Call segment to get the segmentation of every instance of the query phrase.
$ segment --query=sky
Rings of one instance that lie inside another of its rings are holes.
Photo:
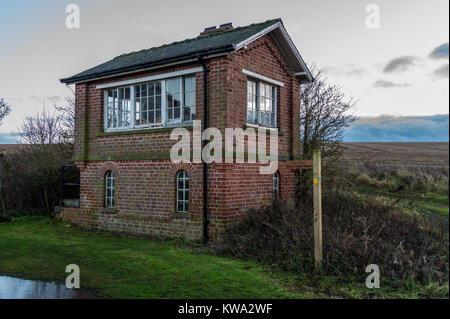
[[[387,116],[391,126],[404,125],[447,113],[447,133],[448,127],[449,84],[449,2],[445,0],[370,0],[321,0],[281,0],[268,2],[249,0],[203,1],[73,0],[22,0],[14,1],[0,0],[0,94],[12,107],[12,111],[0,127],[0,143],[12,143],[18,126],[26,116],[34,114],[45,105],[62,104],[65,97],[71,94],[71,89],[58,82],[60,78],[67,77],[111,59],[117,55],[194,37],[206,27],[232,22],[235,27],[281,17],[289,34],[306,62],[321,69],[330,82],[339,85],[345,94],[358,100],[354,114],[360,119],[351,127],[351,139],[365,139],[369,131],[361,128],[372,126],[379,130]],[[73,3],[80,7],[80,29],[68,29],[65,24],[66,16],[65,7]],[[379,10],[379,28],[369,28],[366,23],[375,11],[365,11],[371,3]],[[440,139],[433,126],[410,126],[429,130]],[[417,138],[417,134],[412,132],[410,139]]]

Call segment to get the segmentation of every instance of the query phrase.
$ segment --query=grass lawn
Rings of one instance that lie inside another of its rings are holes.
[[[434,295],[439,293],[434,286],[422,287],[411,283],[407,286],[382,282],[382,289],[368,290],[363,282],[341,285],[333,278],[319,275],[289,273],[280,271],[248,261],[236,260],[209,253],[204,248],[196,248],[179,241],[160,241],[145,239],[123,238],[107,232],[90,232],[64,222],[43,217],[23,217],[13,219],[12,223],[0,223],[0,274],[23,278],[53,281],[64,283],[66,278],[65,267],[69,264],[77,264],[80,268],[81,288],[91,291],[95,297],[116,298],[340,298],[370,298],[375,297],[414,298],[426,296],[427,291]]]

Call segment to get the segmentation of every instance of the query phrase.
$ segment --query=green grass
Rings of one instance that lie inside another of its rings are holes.
[[[335,278],[318,274],[297,274],[281,271],[249,261],[237,260],[216,255],[203,248],[194,247],[179,241],[159,241],[147,239],[123,238],[110,233],[98,231],[91,232],[58,220],[41,217],[22,217],[13,219],[13,223],[0,223],[0,274],[30,279],[54,281],[64,283],[66,278],[65,267],[69,264],[77,264],[80,268],[81,289],[89,290],[95,297],[110,298],[415,298],[448,294],[448,287],[424,287],[411,283],[394,283],[381,281],[382,288],[375,290],[368,290],[362,281],[343,285]]]
[[[393,191],[400,185],[406,185],[403,182],[396,178],[378,179],[364,175],[353,175],[352,178],[355,181],[353,185],[359,193],[369,196],[380,196],[389,199],[399,200],[398,206],[406,207],[410,210],[418,212],[430,216],[438,216],[442,215],[448,217],[449,215],[449,203],[448,190],[440,189],[426,192],[414,191],[405,191],[405,190],[397,192]]]

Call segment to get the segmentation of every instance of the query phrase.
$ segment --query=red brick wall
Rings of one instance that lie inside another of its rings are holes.
[[[81,213],[78,217],[78,223],[84,226],[143,235],[183,236],[193,238],[201,238],[202,226],[202,164],[172,164],[167,156],[175,141],[169,141],[170,131],[115,135],[103,135],[103,92],[95,87],[100,84],[170,72],[200,66],[195,63],[183,65],[76,85],[76,129],[75,156],[81,172]],[[246,76],[242,68],[285,83],[278,91],[278,128],[282,132],[279,136],[279,154],[293,159],[298,151],[299,141],[294,136],[293,127],[298,127],[298,92],[300,83],[293,75],[277,47],[267,35],[251,43],[248,48],[227,56],[217,57],[208,62],[208,98],[209,126],[218,128],[223,132],[226,127],[244,127],[246,120]],[[208,186],[208,209],[212,236],[227,223],[241,217],[249,208],[269,205],[272,201],[272,175],[260,175],[259,170],[260,164],[222,164],[214,163],[209,165]],[[190,200],[189,207],[190,217],[173,217],[171,213],[175,212],[175,176],[180,166],[187,170],[190,178]],[[113,170],[116,174],[116,212],[112,214],[101,212],[104,201],[104,176],[107,170]],[[285,168],[285,164],[282,160],[279,164],[281,197],[286,200],[293,199],[295,185],[294,172]],[[196,118],[202,120],[202,71],[196,74]]]

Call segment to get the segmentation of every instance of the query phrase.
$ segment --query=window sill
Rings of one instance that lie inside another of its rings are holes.
[[[120,135],[121,135],[144,134],[162,132],[166,132],[171,131],[175,128],[184,128],[189,130],[193,129],[193,125],[190,123],[186,123],[184,124],[167,126],[163,127],[156,127],[140,128],[119,130],[100,132],[96,133],[97,137],[111,136]]]
[[[108,214],[117,214],[118,211],[117,208],[107,208],[103,207],[99,209],[100,214],[101,213]]]
[[[260,129],[260,128],[265,130],[268,131],[272,131],[277,132],[279,136],[283,136],[285,132],[279,131],[277,127],[268,127],[257,124],[250,123],[246,123],[244,126],[244,129],[251,128]]]
[[[192,215],[190,213],[186,212],[174,212],[170,213],[171,218],[172,217],[179,218],[190,218],[188,219],[192,218]]]

